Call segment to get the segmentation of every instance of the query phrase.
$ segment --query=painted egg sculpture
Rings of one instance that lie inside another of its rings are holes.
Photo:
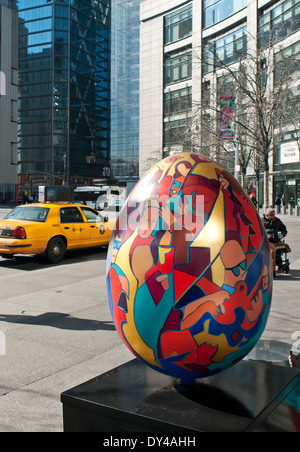
[[[135,186],[120,213],[110,240],[107,259],[107,286],[110,309],[119,335],[134,355],[156,370],[187,382],[217,373],[233,365],[246,356],[257,342],[264,330],[270,309],[272,294],[272,265],[268,240],[256,209],[242,187],[230,173],[212,160],[198,154],[182,153],[168,157],[153,166]]]

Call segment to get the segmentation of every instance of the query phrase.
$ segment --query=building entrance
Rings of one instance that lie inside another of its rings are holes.
[[[290,205],[293,207],[300,206],[300,175],[294,175],[275,176],[274,181],[274,198],[273,202],[275,203],[276,197],[279,196],[281,200],[285,202],[285,205]]]

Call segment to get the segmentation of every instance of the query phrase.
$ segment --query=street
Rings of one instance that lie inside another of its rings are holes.
[[[93,250],[69,253],[62,263],[57,265],[44,264],[34,257],[19,256],[13,261],[0,258],[0,284],[1,290],[0,331],[5,334],[6,344],[6,354],[0,357],[0,371],[1,375],[0,390],[0,432],[39,432],[63,431],[62,405],[60,401],[61,392],[96,376],[133,358],[133,356],[123,344],[115,329],[109,309],[105,283],[106,248]]]
[[[105,281],[106,259],[106,248],[100,249],[68,253],[62,263],[55,265],[48,265],[33,257],[19,256],[13,261],[0,258],[1,309],[0,314],[0,331],[5,340],[5,354],[0,355],[0,371],[1,375],[0,388],[0,432],[63,432],[62,405],[60,401],[60,394],[65,391],[134,358],[124,345],[115,329],[109,309]],[[288,275],[278,275],[274,281],[272,307],[267,326],[262,339],[284,342],[291,346],[300,339],[300,252],[299,235],[300,217],[281,217],[289,230],[288,241],[292,249],[290,257],[292,272]],[[7,210],[0,208],[0,219],[4,216]]]

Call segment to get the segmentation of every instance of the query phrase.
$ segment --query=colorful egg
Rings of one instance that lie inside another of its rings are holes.
[[[159,372],[190,382],[197,378],[213,375],[233,365],[246,356],[258,341],[264,330],[270,309],[272,294],[272,265],[268,240],[258,213],[245,191],[230,173],[212,160],[197,154],[183,153],[166,158],[152,167],[133,189],[118,217],[110,242],[107,259],[107,286],[110,309],[118,332],[124,342],[134,355]]]

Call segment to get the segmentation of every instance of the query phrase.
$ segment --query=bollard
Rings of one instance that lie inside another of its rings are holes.
[[[293,208],[291,204],[289,204],[288,207],[288,214],[291,215],[293,214]]]
[[[6,95],[6,78],[4,72],[0,71],[0,96],[2,96]]]
[[[299,216],[300,208],[300,206],[295,206],[294,214],[295,216]]]

